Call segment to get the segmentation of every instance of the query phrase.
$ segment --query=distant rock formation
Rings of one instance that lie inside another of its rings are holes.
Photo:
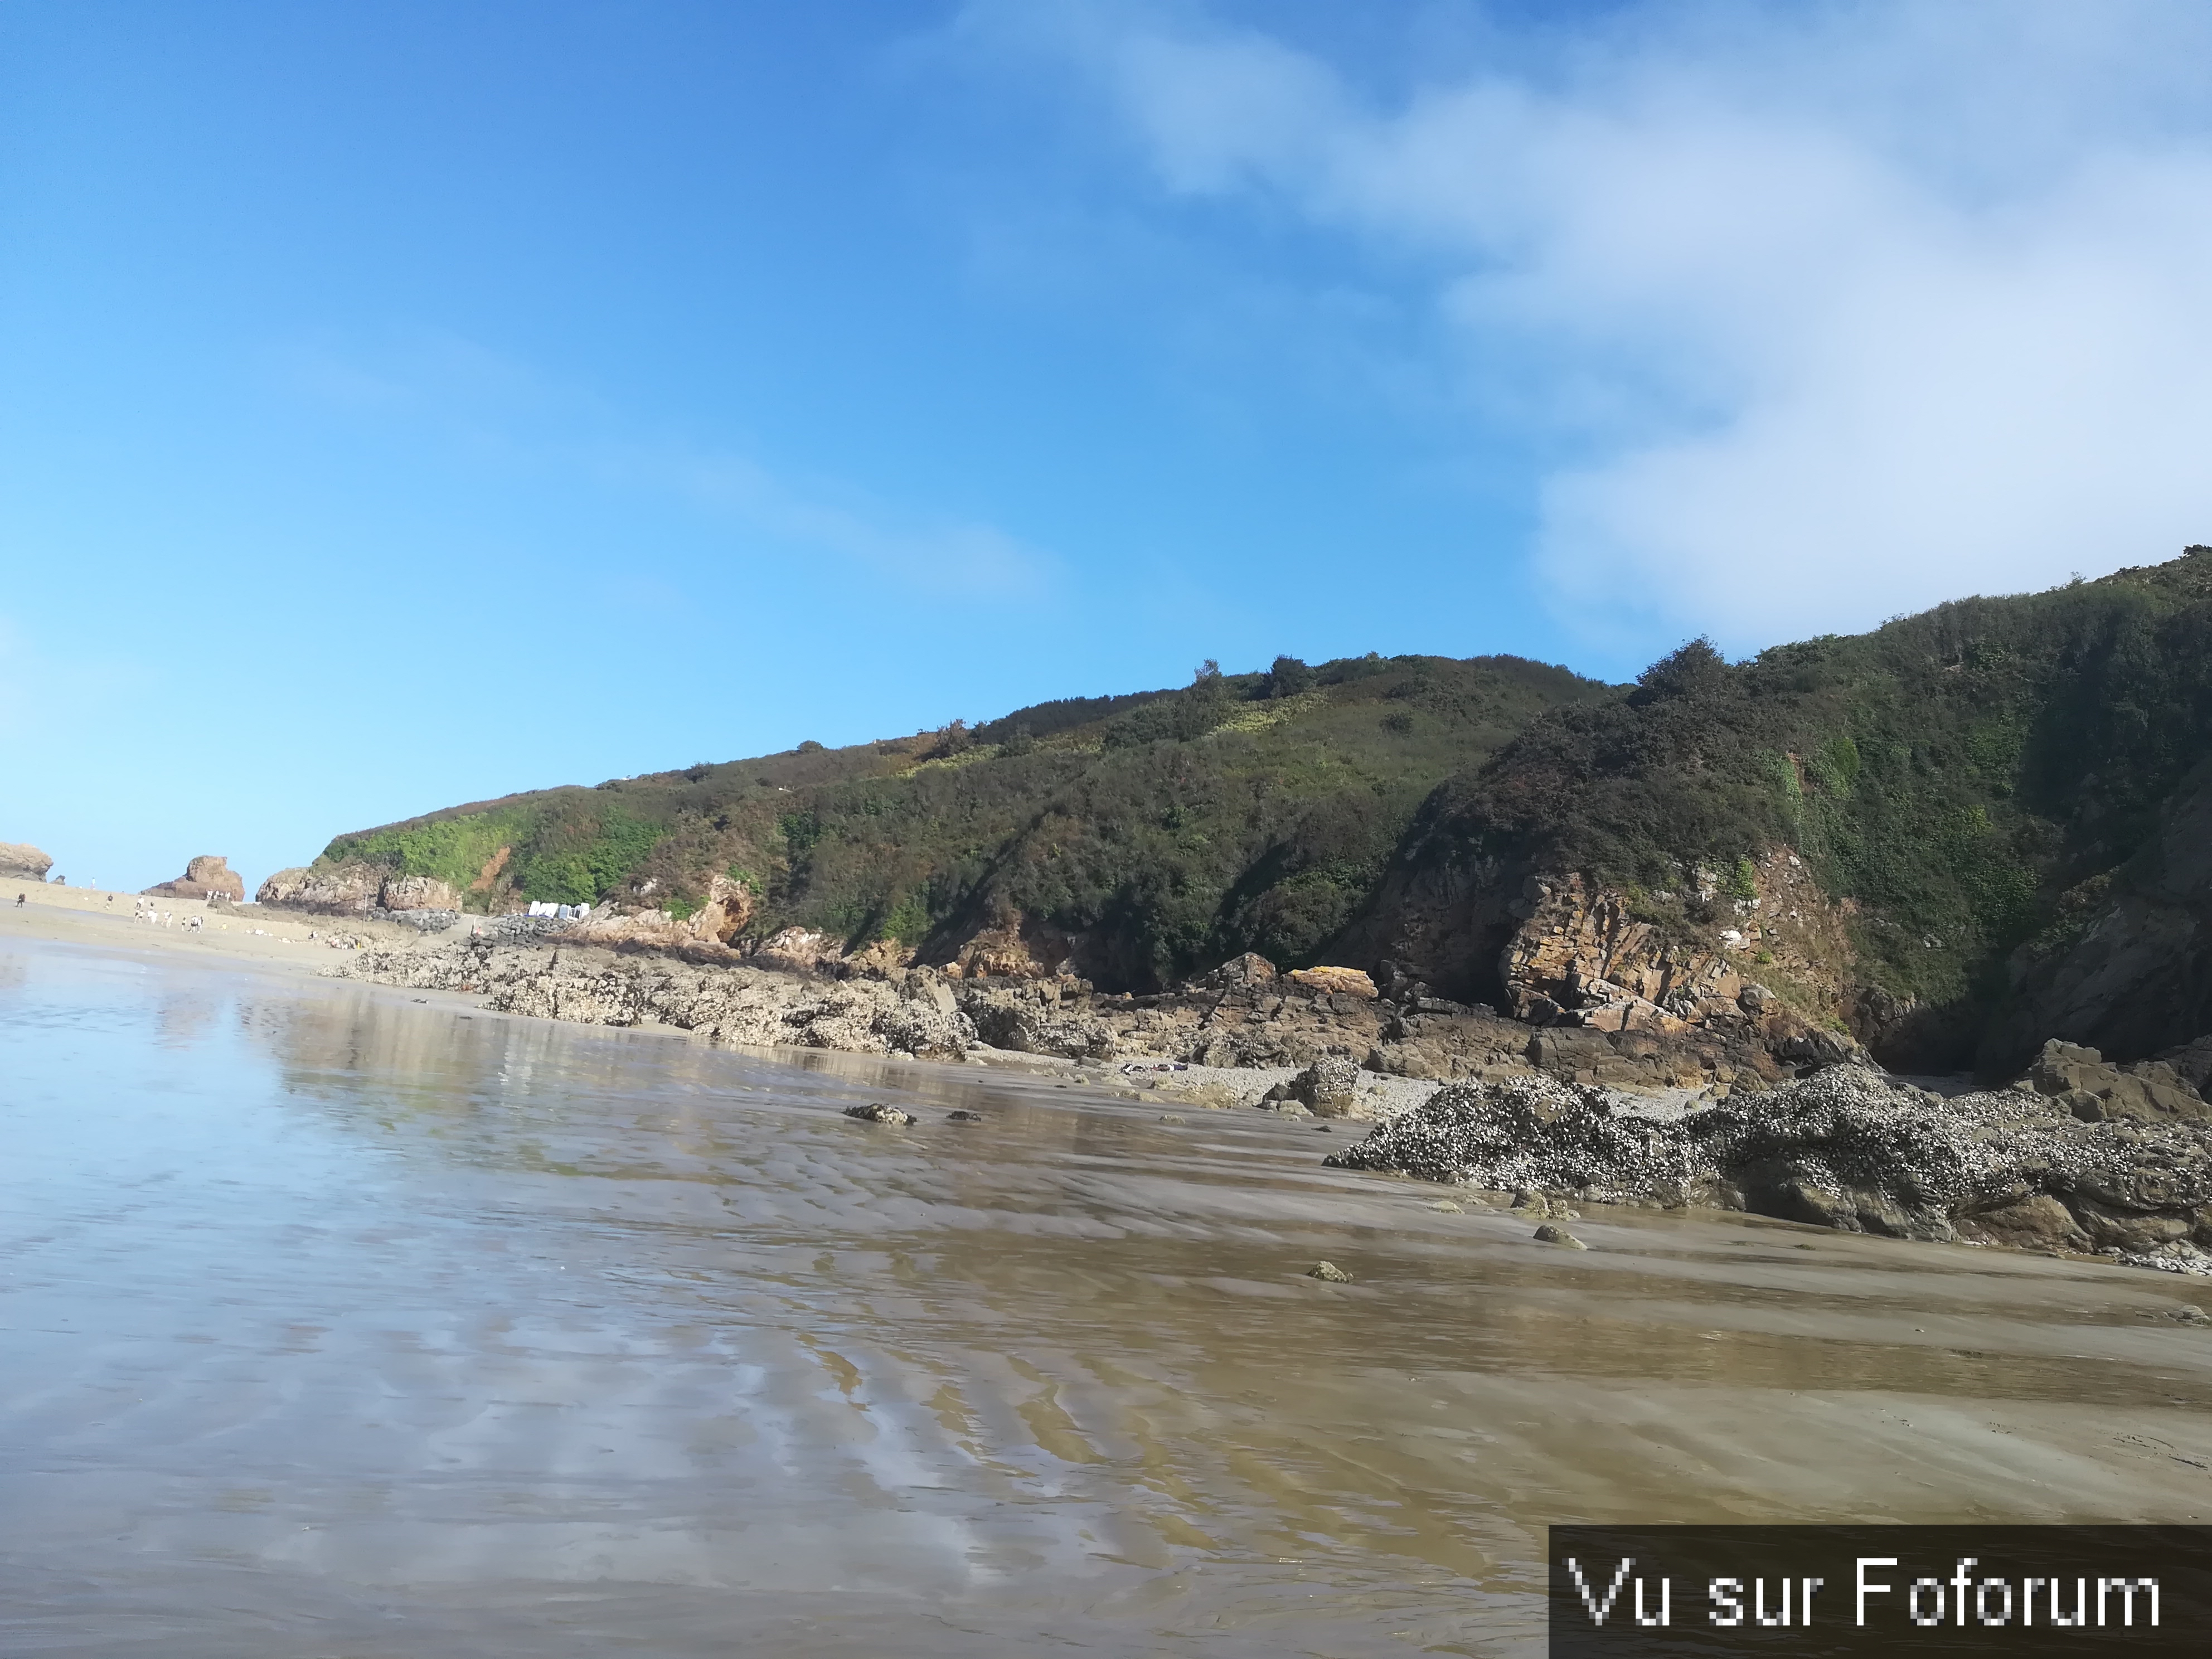
[[[53,860],[40,849],[31,845],[0,842],[0,878],[44,883]]]
[[[228,868],[226,856],[202,855],[191,859],[183,877],[143,890],[146,896],[177,898],[238,902],[245,897],[242,879]]]

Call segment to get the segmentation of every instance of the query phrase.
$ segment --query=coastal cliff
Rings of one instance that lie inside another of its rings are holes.
[[[834,972],[926,967],[957,980],[1086,981],[1109,992],[1160,995],[1249,954],[1280,970],[1333,963],[1412,990],[1398,1017],[1422,1020],[1422,1002],[1490,1010],[1588,1071],[1621,1063],[1769,1075],[1863,1057],[1903,1071],[2014,1073],[2052,1036],[2142,1061],[2212,1031],[2212,549],[2035,595],[1963,599],[1871,632],[1780,646],[1735,664],[1695,641],[1617,688],[1514,659],[1356,658],[1237,676],[1207,667],[1183,690],[1041,704],[993,722],[478,803],[334,840],[315,863],[265,883],[263,902],[337,914],[402,909],[500,915],[533,902],[592,905],[591,933],[605,945]],[[1406,1076],[1454,1063],[1419,1030],[1376,1030],[1376,1063]]]

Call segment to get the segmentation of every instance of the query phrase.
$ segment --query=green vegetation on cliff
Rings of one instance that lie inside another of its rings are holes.
[[[1652,666],[1626,697],[1547,713],[1492,761],[1454,778],[1429,805],[1407,856],[1583,872],[1654,896],[1725,889],[1745,856],[1784,844],[1804,855],[1826,890],[1856,906],[1856,979],[1897,998],[1959,1010],[1951,1027],[1963,1042],[2008,988],[2007,958],[2022,945],[2054,950],[2094,911],[2105,889],[2149,841],[2183,778],[2212,752],[2212,550],[2191,549],[2180,561],[2038,594],[1955,601],[1858,636],[1830,636],[1774,648],[1733,666],[1698,641]]]
[[[641,902],[688,914],[721,876],[758,896],[750,934],[803,924],[855,946],[888,939],[939,961],[991,930],[1039,939],[1109,987],[1158,986],[1249,948],[1287,966],[1331,956],[1367,965],[1401,939],[1427,939],[1420,969],[1463,994],[1494,994],[1499,949],[1527,912],[1528,878],[1576,872],[1628,892],[1638,915],[1711,934],[1754,896],[1755,859],[1786,847],[1848,910],[1850,960],[1820,964],[1894,1054],[1939,1064],[1961,1060],[2038,963],[2055,962],[2144,874],[2187,778],[2212,758],[2212,549],[2034,595],[1958,600],[1869,632],[1779,646],[1738,665],[1692,641],[1620,689],[1517,659],[1361,658],[1225,676],[1208,663],[1187,689],[1042,703],[988,722],[834,750],[811,744],[781,755],[477,804],[335,841],[324,854],[442,878],[494,910],[527,899]]]
[[[1250,948],[1287,963],[1309,960],[1364,902],[1419,805],[1443,779],[1485,758],[1545,709],[1619,694],[1565,671],[1521,659],[1367,657],[1310,666],[1284,657],[1267,674],[1224,675],[1209,664],[1186,690],[1042,703],[990,722],[837,750],[819,748],[462,806],[331,842],[325,861],[362,860],[444,880],[491,910],[522,899],[696,906],[719,873],[762,894],[755,935],[796,924],[828,931],[851,948],[884,938],[942,956],[981,928],[1022,924],[1085,938],[1078,959],[1109,983],[1150,987]]]

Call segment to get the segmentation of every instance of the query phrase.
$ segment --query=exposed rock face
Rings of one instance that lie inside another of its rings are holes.
[[[1575,1192],[1593,1201],[1717,1204],[1839,1229],[1930,1239],[1968,1238],[2042,1248],[2106,1250],[2146,1264],[2196,1272],[2212,1268],[2212,1134],[2198,1121],[2081,1121],[2038,1091],[2013,1090],[1943,1099],[1846,1065],[1775,1091],[1701,1109],[1674,1121],[1616,1111],[1603,1094],[1536,1077],[1447,1089],[1328,1161],[1342,1167],[1388,1169],[1484,1188]]]
[[[226,856],[202,855],[190,860],[184,877],[143,890],[146,896],[236,902],[244,899],[243,880],[228,868]]]
[[[1088,939],[1082,934],[1071,934],[1015,913],[1003,921],[976,932],[963,943],[943,969],[955,977],[1049,979],[1070,975],[1079,971]]]
[[[0,878],[44,883],[53,860],[37,848],[26,844],[0,842]]]
[[[1422,859],[1416,854],[1387,877],[1364,917],[1346,932],[1337,948],[1379,958],[1385,996],[1416,1009],[1432,1001],[1431,986],[1448,997],[1494,1000],[1519,1018],[1552,1030],[1581,1030],[1624,1039],[1631,1049],[1682,1043],[1731,1067],[1769,1076],[1850,1058],[1861,1051],[1844,1029],[1851,955],[1844,907],[1827,901],[1796,855],[1778,848],[1752,862],[1750,890],[1731,896],[1712,877],[1692,892],[1652,896],[1672,907],[1672,926],[1640,918],[1632,897],[1573,874],[1547,875],[1487,860]],[[1790,985],[1796,1006],[1771,988]]]
[[[461,908],[459,894],[447,883],[430,876],[387,876],[379,887],[378,907],[391,910],[429,910],[458,912]]]
[[[826,934],[797,927],[783,929],[763,942],[753,953],[752,959],[762,966],[794,972],[822,972],[833,969],[842,957],[841,946]]]
[[[560,930],[564,940],[620,949],[665,950],[693,960],[736,960],[732,942],[753,915],[756,901],[750,889],[719,875],[713,878],[707,903],[679,922],[668,909],[621,911],[602,909]],[[828,943],[820,936],[790,933],[820,945]],[[818,956],[807,958],[810,966],[820,959]]]
[[[258,903],[332,915],[363,915],[378,906],[384,884],[392,872],[382,866],[356,862],[282,870],[265,880],[257,893]]]
[[[1504,951],[1499,971],[1513,1012],[1534,1024],[1674,1037],[1695,1028],[1750,1039],[1787,1064],[1832,1064],[1854,1056],[1857,1045],[1839,1030],[1844,1004],[1842,968],[1850,959],[1839,919],[1794,854],[1778,851],[1757,863],[1751,896],[1725,900],[1711,890],[1697,897],[1726,918],[1699,929],[1705,938],[1683,937],[1635,916],[1626,895],[1591,886],[1578,876],[1536,883],[1528,915]],[[1829,1024],[1815,1024],[1749,974],[1786,975]]]
[[[1110,1057],[1121,1050],[1115,1030],[1090,1012],[1088,989],[1076,981],[974,987],[962,998],[962,1005],[983,1042],[1011,1051],[1075,1059]]]
[[[2013,962],[2017,981],[2012,1006],[1983,1048],[1982,1064],[1995,1075],[2016,1070],[2045,1038],[2055,1036],[2127,1059],[2147,1057],[2212,1032],[2212,775],[2201,772],[2167,811],[2155,847],[2131,863],[2115,884],[2115,896],[2067,946],[2041,957],[2025,949]]]

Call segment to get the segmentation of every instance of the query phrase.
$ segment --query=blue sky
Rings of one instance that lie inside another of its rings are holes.
[[[1617,678],[1702,631],[1734,650],[1869,623],[1954,592],[2035,587],[2212,541],[2211,155],[2203,21],[2186,6],[1217,4],[1061,3],[177,5],[20,0],[0,19],[0,839],[37,842],[72,878],[142,886],[217,850],[256,879],[348,830],[472,798],[985,717],[1034,699],[1181,683],[1200,658],[1511,650]]]

